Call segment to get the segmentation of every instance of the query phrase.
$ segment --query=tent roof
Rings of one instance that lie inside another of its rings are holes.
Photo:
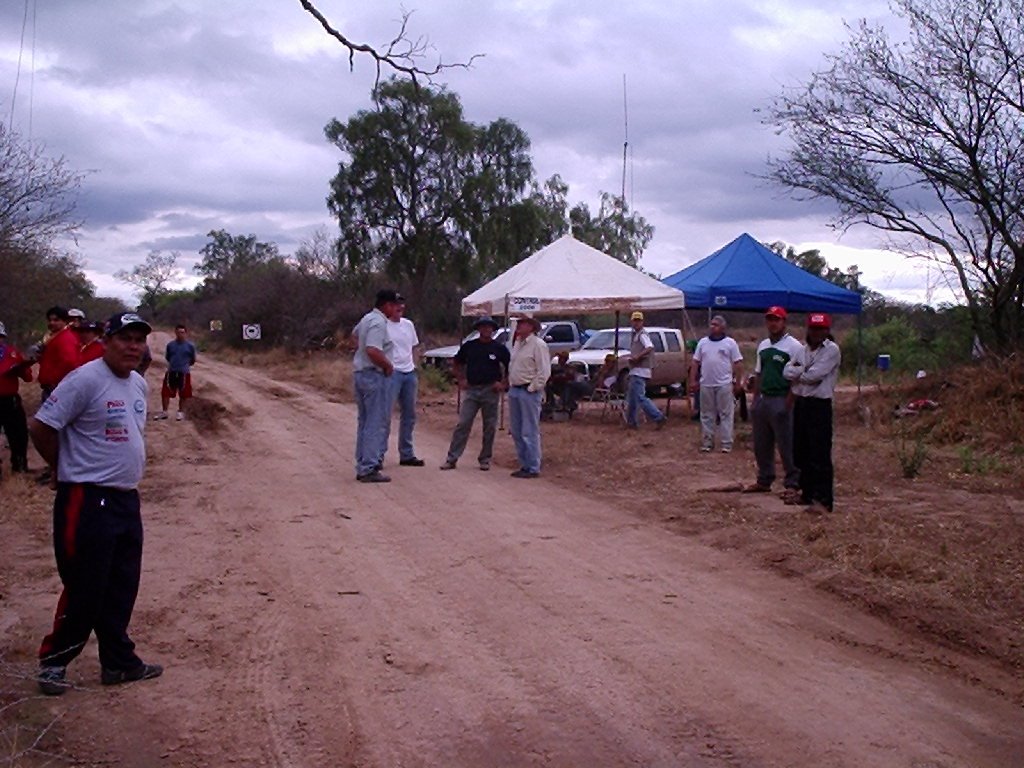
[[[773,305],[780,305],[791,311],[805,312],[820,311],[835,313],[857,314],[861,313],[861,296],[856,292],[841,287],[808,273],[767,248],[745,232],[730,243],[698,262],[662,280],[665,284],[682,290],[688,307],[707,307],[721,309],[750,309],[761,310]]]
[[[462,300],[462,315],[502,315],[523,312],[535,314],[586,314],[620,310],[634,310],[683,309],[683,293],[580,241],[567,234],[512,267]]]

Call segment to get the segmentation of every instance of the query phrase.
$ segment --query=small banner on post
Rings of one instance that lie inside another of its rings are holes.
[[[261,328],[260,324],[244,324],[242,327],[242,339],[249,341],[261,339]]]
[[[209,324],[209,330],[212,332],[219,332],[223,330],[223,322],[220,320],[211,320]]]

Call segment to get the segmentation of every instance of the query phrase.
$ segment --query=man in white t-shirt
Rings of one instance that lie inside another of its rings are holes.
[[[395,369],[389,381],[389,401],[384,448],[386,452],[391,430],[391,415],[397,400],[400,414],[398,446],[399,452],[399,465],[404,466],[424,466],[424,460],[416,456],[413,444],[413,433],[416,421],[416,408],[418,387],[417,358],[420,344],[414,323],[404,316],[405,304],[403,300],[389,317],[386,325],[388,338],[391,342],[390,359]]]
[[[73,370],[55,387],[34,418],[29,430],[35,447],[58,479],[53,513],[55,558],[63,586],[52,630],[41,643],[38,683],[43,694],[58,695],[67,691],[66,666],[80,653],[93,631],[98,641],[102,684],[110,685],[158,677],[163,671],[159,665],[144,663],[134,652],[135,646],[127,632],[138,591],[142,558],[143,532],[137,488],[145,467],[144,433],[148,390],[145,381],[136,371],[151,327],[133,312],[114,315],[106,325],[103,357]]]
[[[717,424],[720,437],[720,445],[722,453],[730,453],[733,443],[733,428],[736,397],[742,382],[742,355],[735,340],[726,334],[726,320],[720,315],[716,315],[709,321],[709,335],[700,340],[693,355],[690,368],[690,390],[695,390],[698,384],[698,368],[699,373],[701,434],[701,452],[709,452],[713,449]]]

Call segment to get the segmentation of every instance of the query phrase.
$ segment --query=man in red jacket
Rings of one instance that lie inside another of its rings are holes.
[[[25,359],[16,348],[8,343],[7,333],[4,324],[0,321],[0,431],[6,434],[11,453],[11,472],[28,472],[27,457],[28,435],[26,417],[19,393],[20,381],[32,382],[31,362]]]
[[[44,401],[63,378],[80,364],[80,343],[74,331],[69,325],[69,316],[67,310],[59,306],[55,306],[46,311],[48,333],[38,359],[39,365],[38,378]]]

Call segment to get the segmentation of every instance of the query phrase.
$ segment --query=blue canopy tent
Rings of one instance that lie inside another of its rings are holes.
[[[748,234],[744,233],[728,244],[700,261],[663,279],[664,283],[684,292],[686,308],[705,308],[721,310],[762,310],[773,305],[779,305],[792,312],[827,312],[841,314],[861,314],[861,297],[859,293],[843,288],[811,274],[789,262],[760,243]]]

